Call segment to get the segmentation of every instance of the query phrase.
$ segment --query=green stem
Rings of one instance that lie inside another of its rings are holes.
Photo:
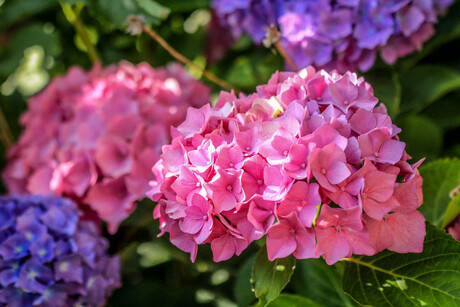
[[[78,36],[79,36],[86,47],[88,55],[93,63],[96,62],[101,62],[100,57],[97,51],[94,46],[91,42],[85,27],[82,21],[81,22],[80,14],[83,8],[83,4],[78,3],[75,9],[68,4],[61,3],[62,11],[63,9],[64,14],[69,22],[74,26]]]

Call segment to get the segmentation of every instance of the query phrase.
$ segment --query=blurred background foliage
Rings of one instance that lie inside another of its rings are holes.
[[[126,19],[130,14],[142,14],[148,24],[178,51],[196,63],[247,93],[253,92],[256,85],[265,83],[273,72],[284,69],[282,58],[271,50],[253,44],[247,35],[228,46],[228,50],[224,53],[228,31],[216,31],[216,22],[209,7],[210,0],[4,0],[0,0],[0,107],[11,130],[13,139],[17,140],[21,128],[18,122],[20,114],[25,110],[28,97],[40,91],[54,76],[65,73],[71,65],[77,65],[89,69],[92,65],[86,46],[76,32],[76,22],[85,29],[89,40],[96,48],[104,65],[126,60],[135,63],[145,61],[155,67],[164,65],[174,59],[147,35],[131,36],[125,33]],[[188,256],[170,244],[167,237],[156,239],[158,224],[152,220],[153,202],[144,200],[133,215],[123,223],[117,234],[109,237],[112,252],[120,253],[123,261],[123,287],[114,293],[108,306],[245,306],[255,302],[250,283],[251,269],[258,246],[249,247],[241,256],[222,263],[213,263],[209,246],[201,247],[195,264],[191,264]],[[423,50],[400,60],[393,66],[389,67],[380,61],[364,76],[373,86],[377,97],[385,103],[396,124],[404,130],[400,135],[415,161],[423,157],[431,161],[441,157],[460,157],[460,58],[457,53],[460,46],[460,4],[458,0],[436,26],[436,35],[425,45]],[[341,265],[331,268],[321,260],[298,261],[294,276],[284,292],[296,293],[325,306],[353,306],[351,300],[341,291],[338,271]],[[307,300],[296,301],[294,296],[277,304],[273,301],[272,306],[307,304]],[[221,89],[211,83],[215,99]],[[197,78],[201,77],[200,72],[189,68],[190,72]],[[2,145],[1,150],[3,167],[5,149]]]

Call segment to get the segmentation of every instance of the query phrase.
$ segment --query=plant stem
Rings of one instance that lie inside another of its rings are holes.
[[[295,72],[298,72],[300,70],[294,62],[289,56],[285,50],[281,43],[281,41],[278,41],[274,43],[274,45],[275,47],[286,62]]]
[[[7,121],[1,108],[0,109],[0,138],[6,150],[7,149],[13,144],[13,137],[9,126]]]
[[[85,46],[87,50],[88,55],[93,63],[97,62],[101,62],[100,58],[97,51],[94,46],[91,42],[89,38],[88,34],[80,18],[80,14],[83,8],[83,4],[78,3],[76,8],[74,9],[68,4],[61,3],[62,11],[63,9],[64,14],[69,22],[74,26],[78,36],[80,37]]]
[[[273,44],[279,53],[283,58],[288,65],[296,72],[300,70],[294,62],[287,53],[282,44],[280,38],[281,40],[281,35],[278,29],[274,26],[271,26],[266,28],[266,38],[264,44],[268,47]]]
[[[177,51],[170,45],[155,31],[149,28],[142,24],[142,30],[157,42],[176,59],[186,65],[188,65],[198,70],[207,78],[211,81],[223,88],[229,91],[234,90],[237,95],[240,91],[225,81],[219,78],[210,72],[206,70],[181,54]]]

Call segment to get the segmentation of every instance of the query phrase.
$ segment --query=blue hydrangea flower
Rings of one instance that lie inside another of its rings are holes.
[[[264,38],[267,26],[273,25],[279,28],[283,46],[296,65],[301,68],[310,65],[331,70],[337,69],[341,72],[359,69],[365,72],[373,65],[378,51],[385,63],[392,64],[399,58],[422,48],[423,43],[434,34],[433,24],[437,22],[437,18],[454,0],[312,0],[308,1],[280,0],[213,0],[212,5],[223,24],[227,25],[236,38],[245,33],[249,34],[256,43],[261,43]]]
[[[112,291],[120,286],[120,262],[117,256],[112,257],[107,254],[108,241],[100,236],[95,225],[91,222],[79,221],[79,214],[75,205],[70,201],[60,198],[37,196],[28,197],[0,197],[0,305],[6,304],[10,306],[102,306]]]

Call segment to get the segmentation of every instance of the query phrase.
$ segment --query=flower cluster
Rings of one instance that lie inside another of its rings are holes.
[[[0,303],[12,306],[103,306],[106,298],[120,285],[120,262],[118,257],[111,257],[106,254],[108,244],[107,240],[100,236],[94,224],[90,222],[78,222],[79,214],[76,206],[68,200],[46,196],[29,196],[25,197],[0,197]]]
[[[115,232],[120,224],[135,208],[135,201],[143,198],[148,188],[148,182],[152,179],[151,168],[159,157],[162,146],[170,141],[169,127],[183,122],[188,106],[199,107],[209,101],[209,88],[187,74],[184,68],[178,64],[172,64],[165,68],[153,69],[145,63],[135,66],[126,62],[103,69],[98,66],[88,73],[76,67],[70,69],[66,76],[55,78],[47,88],[29,101],[29,109],[20,119],[25,128],[19,142],[8,153],[9,162],[3,176],[9,191],[13,193],[49,194],[64,195],[74,200],[91,217],[107,221],[111,233]]]
[[[213,7],[225,24],[229,26],[235,37],[239,37],[243,33],[249,33],[255,42],[260,43],[264,38],[267,26],[274,25],[280,28],[283,47],[299,68],[312,65],[329,69],[335,68],[341,71],[360,69],[364,71],[369,69],[375,61],[377,50],[386,63],[392,64],[399,58],[422,48],[423,43],[433,35],[437,16],[444,12],[454,0],[429,0],[425,1],[405,0],[371,0],[367,1],[349,0],[324,0],[302,1],[276,0],[249,0],[243,1],[213,0]]]
[[[168,232],[172,243],[196,258],[198,244],[210,243],[215,261],[222,261],[239,254],[253,241],[265,235],[269,260],[293,254],[296,258],[324,257],[329,265],[353,254],[372,255],[384,249],[400,252],[421,252],[425,233],[425,219],[417,209],[422,203],[422,180],[417,169],[421,161],[411,166],[407,161],[410,157],[404,150],[405,144],[397,139],[400,129],[393,125],[384,105],[378,105],[370,85],[350,72],[344,74],[317,72],[311,66],[297,73],[276,72],[266,85],[258,86],[256,93],[246,96],[222,92],[215,107],[189,108],[186,120],[173,131],[174,138],[171,145],[164,146],[161,158],[152,169],[157,181],[152,181],[149,196],[158,203],[153,216],[159,219],[162,233]]]

